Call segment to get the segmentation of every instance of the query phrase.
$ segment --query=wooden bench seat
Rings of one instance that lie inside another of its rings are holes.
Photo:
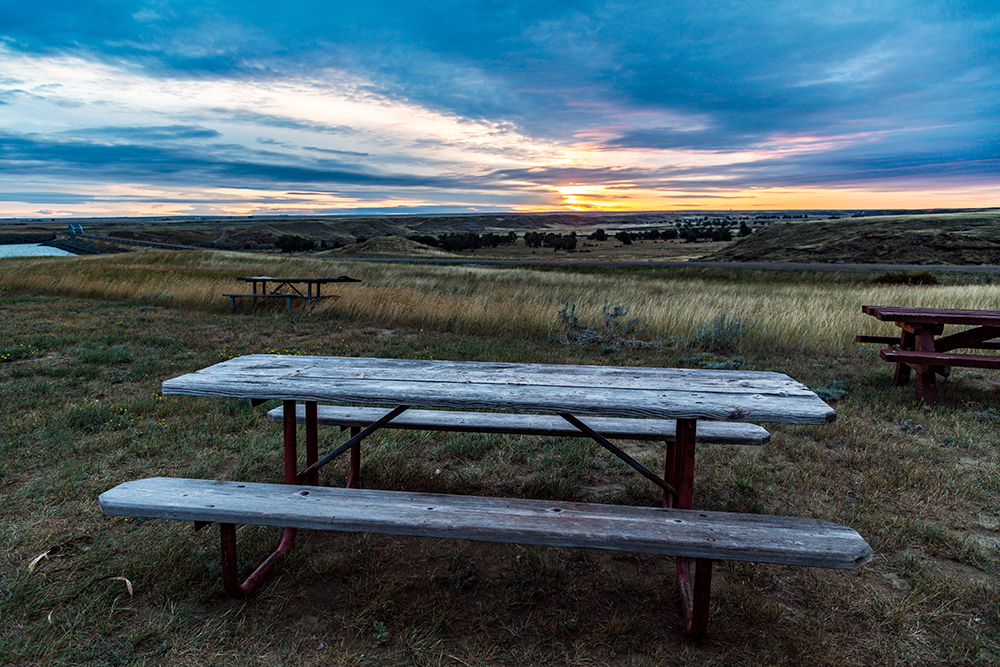
[[[1000,356],[982,355],[942,352],[903,350],[893,347],[881,350],[880,357],[885,361],[915,365],[945,367],[964,367],[994,369],[1000,369]]]
[[[382,428],[458,432],[477,432],[503,434],[578,437],[583,435],[578,429],[559,416],[530,414],[468,412],[410,409],[396,417]],[[584,417],[583,421],[604,437],[637,440],[655,440],[671,442],[675,439],[676,420],[659,419]],[[697,442],[709,444],[762,445],[769,441],[770,435],[766,429],[755,424],[728,422],[700,421],[696,433]],[[319,405],[317,409],[317,421],[319,425],[361,428],[367,427],[389,412],[389,409],[325,405]],[[279,423],[283,421],[283,407],[278,407],[267,412],[267,420]],[[299,404],[296,408],[297,423],[305,423],[305,405]]]
[[[234,297],[244,297],[261,299],[272,298],[299,298],[306,299],[307,295],[300,294],[292,292],[274,292],[265,294],[239,293],[224,293],[223,296]],[[320,298],[330,298],[328,297],[315,297],[314,295],[313,299]]]
[[[856,343],[869,343],[884,344],[892,346],[900,344],[900,336],[870,335],[866,335],[860,334],[855,336]],[[1000,350],[1000,340],[989,340],[977,343],[973,349]]]
[[[853,570],[872,559],[872,549],[855,530],[820,519],[519,499],[156,477],[124,483],[99,495],[100,510],[107,515],[372,533],[563,547],[589,548],[708,559],[744,561]]]

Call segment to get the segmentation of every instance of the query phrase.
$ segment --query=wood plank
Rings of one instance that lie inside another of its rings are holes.
[[[341,276],[314,278],[279,278],[263,276],[257,277],[243,277],[237,278],[237,280],[247,282],[263,282],[290,283],[306,283],[321,284],[351,282],[360,282],[362,280],[343,275]]]
[[[400,405],[463,410],[529,412],[556,414],[566,412],[583,415],[615,415],[660,418],[816,424],[824,424],[835,420],[835,412],[817,397],[771,397],[763,395],[716,395],[692,392],[529,387],[512,387],[442,383],[376,382],[324,382],[320,380],[270,380],[264,377],[251,382],[216,379],[205,382],[190,382],[177,379],[163,383],[163,394],[170,394],[306,401],[351,404]]]
[[[697,369],[663,369],[569,366],[296,356],[292,355],[246,355],[162,383],[163,394],[173,394],[309,401],[339,404],[407,405],[419,407],[485,411],[591,414],[596,415],[820,424],[834,421],[836,413],[812,391],[783,374],[754,371],[705,371]]]
[[[861,308],[863,313],[873,316],[882,321],[902,321],[916,323],[934,323],[979,326],[995,326],[1000,325],[1000,311],[990,310],[956,309],[922,308],[865,305]]]
[[[935,340],[936,348],[939,344],[949,347],[946,349],[957,349],[961,348],[972,349],[1000,350],[1000,340],[982,340],[977,342],[978,337],[968,336],[966,331]],[[872,335],[859,334],[855,336],[855,341],[859,343],[871,343],[893,345],[898,345],[900,341],[900,336]],[[977,328],[969,331],[978,331]]]
[[[902,350],[895,348],[887,348],[880,351],[880,357],[887,361],[914,365],[935,366],[950,366],[992,369],[1000,369],[1000,356],[981,355]]]
[[[393,429],[572,437],[583,437],[580,431],[559,416],[503,413],[463,412],[409,409],[384,427]],[[674,441],[677,422],[673,420],[588,417],[582,421],[606,438],[618,439]],[[698,424],[697,441],[705,444],[764,445],[771,439],[767,430],[755,424],[704,421]],[[386,409],[359,407],[320,405],[317,411],[319,425],[366,428],[390,411]],[[283,407],[277,407],[267,413],[267,420],[278,423],[283,422]],[[299,403],[296,407],[297,423],[305,423],[305,406]]]
[[[848,569],[853,569],[871,560],[872,550],[854,530],[818,519],[502,498],[433,494],[167,478],[154,478],[124,483],[100,495],[99,502],[104,514],[401,535],[566,547],[591,548],[665,555]]]
[[[956,349],[997,349],[988,342],[1000,334],[1000,327],[994,326],[985,326],[972,328],[953,334],[935,339],[933,343],[935,352],[945,352]]]
[[[340,357],[329,357],[294,355],[244,355],[197,372],[202,373],[220,373],[231,377],[243,373],[254,375],[262,371],[275,375],[315,376],[325,379],[424,382],[456,382],[464,384],[487,384],[623,388],[669,386],[674,389],[738,393],[769,393],[777,395],[810,395],[812,391],[782,373],[758,371],[532,364]]]

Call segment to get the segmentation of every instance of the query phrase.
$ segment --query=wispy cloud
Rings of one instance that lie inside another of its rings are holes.
[[[234,0],[191,3],[103,0],[92,3],[10,3],[0,10],[0,170],[0,215],[29,215],[45,207],[90,212],[295,210],[333,211],[410,206],[450,210],[578,207],[664,208],[736,204],[791,206],[813,201],[845,208],[872,205],[905,206],[919,192],[935,193],[942,205],[1000,205],[1000,27],[994,2],[963,1],[941,6],[908,0],[824,2],[785,0],[764,3],[714,0],[698,3],[526,2],[357,3],[334,10],[322,2],[260,6]]]

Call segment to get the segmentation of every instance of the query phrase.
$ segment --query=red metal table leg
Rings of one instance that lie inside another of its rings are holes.
[[[276,550],[262,562],[245,581],[239,583],[236,537],[236,526],[232,524],[220,524],[223,589],[232,597],[240,598],[250,593],[269,576],[274,567],[292,548],[296,534],[296,528],[285,528],[280,542]],[[297,442],[296,407],[295,401],[283,401],[284,416],[283,421],[284,478],[285,484],[297,484]],[[318,458],[316,402],[306,404],[307,457]],[[318,472],[313,472],[317,477],[318,483]]]
[[[676,442],[667,442],[666,455],[664,470],[664,480],[676,489],[677,480],[676,467],[677,449]],[[663,508],[672,508],[676,506],[675,500],[671,494],[664,488],[662,499]]]
[[[692,559],[686,558],[679,558],[677,564],[678,583],[681,593],[686,629],[689,636],[694,639],[700,639],[706,634],[710,607],[711,584],[713,560],[705,558]],[[694,577],[692,582],[691,573],[692,564],[694,568]]]
[[[711,590],[712,559],[676,558],[677,579],[688,635],[695,639],[703,637],[707,629]],[[664,493],[664,506],[685,509],[693,509],[693,485],[696,430],[696,419],[678,419],[675,441],[668,444],[664,472],[666,481],[677,489],[679,497],[675,506],[670,494]],[[694,571],[692,580],[692,566]]]
[[[298,484],[297,469],[297,442],[296,401],[283,401],[283,450],[284,484]]]
[[[675,442],[675,455],[674,472],[675,478],[671,483],[678,491],[678,509],[693,509],[693,485],[695,454],[696,420],[690,419],[677,419]]]
[[[351,447],[350,452],[350,464],[348,478],[346,484],[347,488],[359,488],[360,484],[360,457],[361,459],[360,442]],[[360,427],[351,427],[351,437],[357,436],[361,431]]]
[[[241,598],[250,593],[263,581],[267,578],[277,563],[286,555],[293,545],[296,533],[296,528],[285,528],[278,548],[261,563],[258,567],[243,583],[239,583],[236,538],[236,526],[232,524],[220,524],[222,564],[222,578],[225,591],[234,598]]]
[[[311,466],[318,461],[318,407],[317,402],[305,402],[306,434],[306,467]],[[305,481],[308,485],[319,486],[319,470],[317,469],[310,472]]]

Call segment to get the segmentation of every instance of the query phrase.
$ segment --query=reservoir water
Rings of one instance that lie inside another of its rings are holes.
[[[8,244],[6,245],[0,245],[0,258],[11,257],[63,256],[72,256],[72,253],[59,249],[39,244]]]

